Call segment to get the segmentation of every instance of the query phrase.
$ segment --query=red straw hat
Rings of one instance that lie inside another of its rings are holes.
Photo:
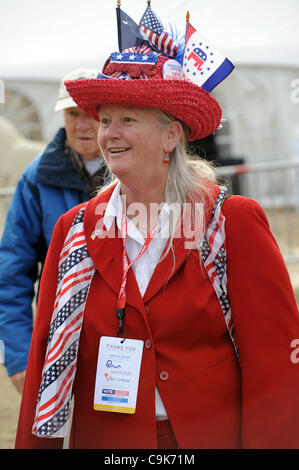
[[[222,111],[217,101],[205,90],[190,82],[183,80],[169,80],[161,78],[123,80],[119,79],[104,79],[106,78],[67,81],[65,84],[69,93],[80,108],[95,119],[98,120],[98,112],[100,105],[109,104],[119,104],[142,107],[156,108],[169,114],[185,123],[189,129],[188,140],[197,140],[205,137],[216,131],[220,124]]]
[[[117,104],[158,109],[185,123],[189,130],[188,137],[189,141],[201,139],[215,132],[220,124],[222,111],[216,99],[210,95],[209,91],[231,71],[233,66],[227,59],[223,60],[219,53],[197,33],[195,29],[190,25],[187,31],[183,52],[179,58],[178,50],[169,34],[162,30],[162,26],[149,5],[138,27],[129,16],[119,9],[119,13],[123,18],[122,26],[129,23],[132,28],[147,35],[146,41],[136,42],[120,52],[114,52],[104,65],[103,73],[99,73],[97,79],[75,80],[66,81],[65,85],[69,93],[78,106],[98,121],[98,110],[101,105]],[[161,29],[154,31],[157,26]],[[219,69],[217,61],[221,64]],[[217,83],[214,81],[217,75]]]

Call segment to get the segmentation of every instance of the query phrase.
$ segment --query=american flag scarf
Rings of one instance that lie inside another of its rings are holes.
[[[48,341],[40,388],[37,403],[36,412],[32,433],[40,437],[63,437],[67,436],[73,383],[76,371],[78,347],[86,300],[95,268],[87,249],[83,226],[83,218],[86,206],[84,206],[78,213],[74,220],[66,238],[60,255],[58,273],[58,280],[55,303],[50,326]]]
[[[36,436],[52,438],[67,437],[71,407],[72,389],[76,371],[79,341],[85,306],[90,286],[95,270],[93,262],[88,253],[83,225],[83,219],[86,206],[80,209],[73,222],[64,243],[59,260],[58,281],[54,310],[51,321],[45,360],[37,403],[34,423],[32,431]],[[204,238],[198,247],[201,258],[210,278],[221,306],[229,333],[238,355],[231,315],[231,310],[227,290],[226,256],[225,243],[225,219],[220,209],[227,195],[226,187],[221,187],[219,195],[213,209]]]
[[[230,337],[232,341],[238,358],[239,359],[238,351],[234,328],[231,313],[231,308],[227,290],[227,271],[225,239],[225,218],[221,210],[223,203],[228,196],[226,187],[221,185],[219,194],[211,214],[207,228],[203,238],[197,248],[200,254],[202,260],[213,286],[221,307]]]

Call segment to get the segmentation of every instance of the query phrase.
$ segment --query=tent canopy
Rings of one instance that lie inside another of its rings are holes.
[[[0,42],[1,44],[0,79],[60,80],[63,75],[78,67],[95,67],[101,69],[105,60],[110,53],[117,50],[116,1],[86,0],[12,0],[0,3]],[[214,0],[210,2],[203,0],[166,0],[162,2],[152,0],[152,8],[161,18],[166,28],[168,23],[177,25],[180,32],[184,35],[186,10],[190,11],[190,23],[235,64],[245,64],[287,66],[299,66],[299,0],[271,0]],[[138,23],[147,5],[146,0],[122,0],[121,8]]]

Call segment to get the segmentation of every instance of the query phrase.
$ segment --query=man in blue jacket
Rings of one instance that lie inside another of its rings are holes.
[[[98,123],[77,107],[67,92],[63,82],[69,79],[96,78],[97,71],[82,69],[68,74],[61,82],[58,100],[55,107],[55,111],[63,110],[65,127],[60,129],[50,144],[25,170],[19,181],[9,209],[0,247],[0,340],[4,347],[5,364],[7,372],[17,389],[22,392],[32,332],[33,320],[32,306],[35,283],[40,275],[55,223],[62,214],[76,205],[87,200],[95,194],[96,189],[109,181],[108,171],[100,152],[97,142]]]

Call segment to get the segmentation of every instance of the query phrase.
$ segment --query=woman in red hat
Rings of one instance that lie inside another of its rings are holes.
[[[204,89],[186,80],[163,78],[167,62],[173,59],[145,48],[137,48],[130,53],[135,64],[128,64],[128,52],[112,55],[98,79],[66,82],[67,89],[77,105],[100,121],[99,146],[116,180],[96,197],[62,216],[56,225],[43,274],[16,440],[16,448],[59,448],[68,434],[71,419],[70,448],[136,449],[175,448],[299,448],[299,381],[298,366],[292,358],[291,342],[299,336],[299,316],[288,273],[263,211],[255,201],[239,196],[228,196],[226,189],[217,185],[213,171],[205,161],[189,159],[185,150],[186,142],[204,137],[214,132],[220,124],[221,110],[215,99]]]

